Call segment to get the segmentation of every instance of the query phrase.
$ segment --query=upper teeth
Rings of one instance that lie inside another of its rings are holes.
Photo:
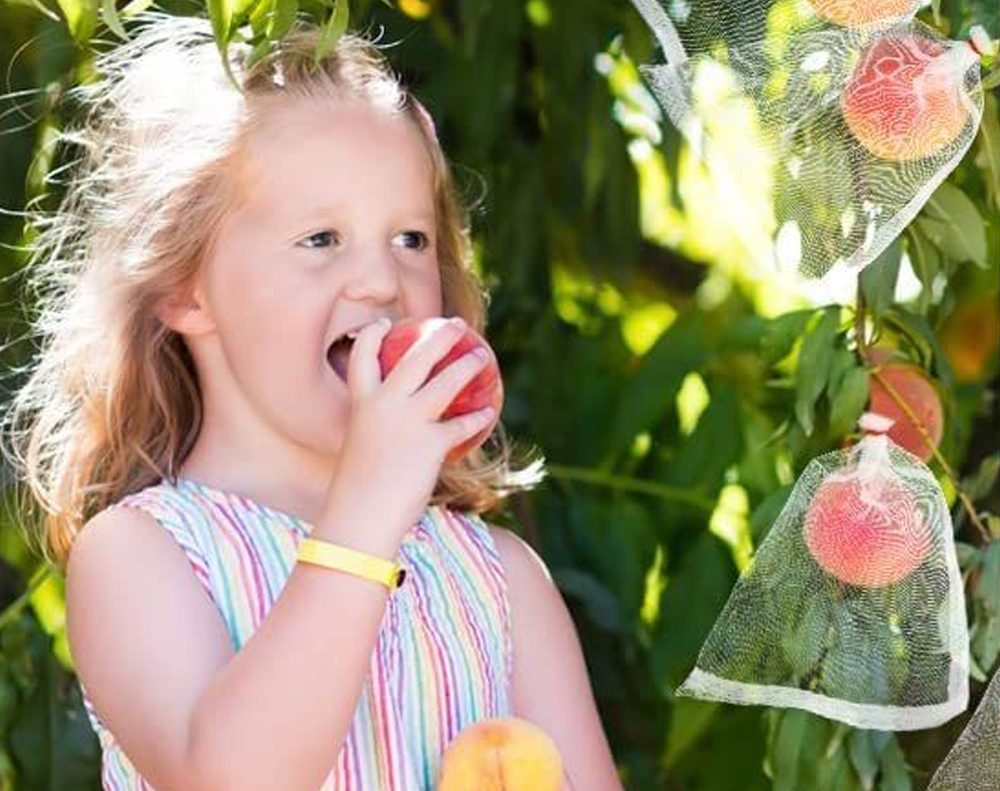
[[[345,337],[352,339],[352,340],[356,338],[360,331],[361,330],[353,330],[346,333],[345,332]]]

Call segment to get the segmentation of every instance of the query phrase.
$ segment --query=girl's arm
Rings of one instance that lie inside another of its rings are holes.
[[[567,776],[566,791],[622,791],[622,786],[596,708],[581,647],[570,615],[541,558],[517,535],[504,528],[489,526],[506,571],[511,612],[514,660],[513,675],[513,701],[515,714],[539,725],[553,738],[562,756]]]
[[[75,539],[66,574],[68,635],[78,674],[100,716],[144,778],[161,791],[254,791],[316,791],[331,770],[348,731],[367,674],[389,590],[373,581],[309,564],[297,564],[275,604],[240,651],[234,653],[221,617],[197,580],[182,551],[150,515],[132,508],[111,508],[93,517]],[[317,523],[312,537],[339,542],[382,557],[394,557],[400,533],[369,512],[362,518],[339,511],[334,526]]]

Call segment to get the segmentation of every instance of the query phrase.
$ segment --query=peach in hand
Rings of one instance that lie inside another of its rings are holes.
[[[503,387],[498,363],[495,354],[485,339],[469,326],[465,333],[432,369],[428,379],[433,378],[444,368],[478,346],[487,350],[489,358],[485,366],[457,395],[441,414],[441,419],[447,419],[475,411],[487,406],[493,407],[494,415],[490,423],[475,435],[452,448],[446,456],[445,462],[456,461],[486,441],[498,421],[503,403]],[[413,344],[433,331],[449,319],[441,317],[422,319],[410,318],[403,319],[393,325],[383,339],[379,355],[381,371],[383,380]]]

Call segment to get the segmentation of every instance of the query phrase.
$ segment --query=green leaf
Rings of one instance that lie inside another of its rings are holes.
[[[751,536],[755,545],[759,546],[785,506],[794,487],[792,483],[778,489],[767,496],[753,512],[750,519]]]
[[[993,540],[982,552],[981,567],[973,596],[974,600],[974,616],[970,636],[970,648],[980,666],[988,671],[992,668],[1000,652],[1000,540]]]
[[[805,434],[810,436],[814,427],[814,409],[816,400],[826,387],[834,351],[833,343],[839,324],[839,307],[833,306],[825,310],[816,326],[805,338],[800,349],[796,374],[796,393],[795,414]]]
[[[701,368],[708,356],[705,321],[700,313],[693,312],[680,315],[642,358],[637,369],[624,384],[612,429],[607,433],[609,445],[604,458],[611,458],[630,449],[636,435],[647,429],[671,410],[675,409],[674,402],[683,380],[688,373]]]
[[[73,676],[60,665],[51,649],[52,641],[31,618],[30,656],[35,682],[23,697],[6,734],[10,754],[21,771],[16,788],[29,789],[67,789],[99,787],[100,749],[83,708],[80,689]]]
[[[128,40],[128,35],[123,26],[115,4],[115,0],[102,0],[101,7],[101,14],[106,26],[123,40]]]
[[[207,6],[212,25],[213,33],[220,56],[224,71],[234,88],[241,90],[240,85],[232,71],[228,53],[228,49],[233,33],[233,24],[235,8],[235,0],[207,0]]]
[[[667,748],[664,757],[664,768],[668,770],[711,725],[721,705],[709,702],[680,697],[673,701],[670,725],[667,741]]]
[[[978,566],[982,558],[981,551],[978,547],[959,541],[955,541],[956,554],[960,568],[963,572],[968,571]]]
[[[83,43],[89,42],[95,28],[99,11],[98,6],[98,0],[56,0],[65,17],[70,32],[76,42]],[[39,1],[38,6],[44,8]]]
[[[652,661],[654,674],[658,687],[669,693],[680,684],[681,679],[695,662],[700,648],[725,604],[737,575],[730,548],[714,534],[704,531],[698,534],[676,567],[668,568],[669,583],[663,594],[660,608],[661,616],[655,627]]]
[[[845,373],[835,394],[832,398],[830,418],[829,435],[833,438],[843,437],[853,431],[868,401],[869,395],[869,371],[863,367],[854,367]]]
[[[254,46],[244,62],[244,67],[249,70],[255,64],[270,53],[274,45],[274,43],[265,37]]]
[[[349,21],[349,9],[348,0],[337,0],[333,10],[322,29],[322,34],[314,54],[314,63],[318,65],[322,59],[336,44],[347,28]]]
[[[789,709],[778,713],[778,720],[768,754],[768,761],[773,773],[774,791],[799,791],[818,788],[817,770],[822,759],[823,732],[829,728],[823,721],[806,712],[793,709]]]
[[[119,16],[123,18],[127,18],[138,14],[152,6],[155,0],[133,0],[121,9]]]
[[[785,632],[782,639],[782,648],[789,665],[798,677],[806,676],[812,669],[823,654],[830,623],[830,614],[827,600],[822,596],[811,596],[800,619],[793,629]]]
[[[953,373],[936,335],[925,318],[910,311],[901,305],[895,303],[885,316],[886,322],[900,332],[919,352],[921,366],[932,368],[945,389],[953,387]]]
[[[948,182],[943,182],[929,199],[922,214],[917,221],[921,228],[940,250],[955,262],[971,261],[983,268],[988,267],[986,229],[984,220],[974,202],[961,190]]]
[[[579,599],[583,604],[592,621],[606,631],[623,635],[626,631],[620,607],[617,599],[605,585],[589,573],[571,568],[551,569],[551,578],[563,594]]]
[[[274,0],[274,9],[269,21],[266,32],[267,38],[272,41],[276,41],[285,35],[291,28],[295,21],[298,8],[298,0]]]
[[[859,282],[867,306],[874,316],[881,318],[893,302],[901,263],[902,247],[900,240],[896,238],[883,252],[862,271]]]
[[[905,758],[897,739],[894,734],[882,753],[880,764],[881,776],[878,787],[879,791],[912,791],[912,784]]]
[[[792,350],[795,343],[801,336],[811,318],[815,315],[815,310],[807,309],[784,314],[775,318],[769,322],[760,344],[760,352],[766,362],[773,365],[785,358]]]
[[[979,469],[975,474],[965,478],[962,482],[962,488],[973,502],[986,498],[992,493],[1000,475],[1000,453],[994,453],[982,459]]]
[[[838,344],[834,351],[834,356],[831,363],[826,388],[826,394],[831,403],[836,395],[837,391],[841,385],[844,375],[851,369],[858,365],[856,356],[844,346]]]
[[[858,778],[864,791],[873,791],[879,770],[879,760],[881,751],[884,747],[884,741],[873,739],[874,732],[869,730],[853,729],[848,740],[848,751],[852,765],[857,772]]]
[[[269,21],[274,11],[274,4],[275,0],[260,0],[251,8],[248,20],[252,30],[255,36],[263,36],[269,48],[272,42],[266,40],[266,33]]]
[[[58,15],[52,11],[39,0],[6,0],[7,4],[24,6],[35,9],[51,20],[57,22],[61,21]]]
[[[259,0],[235,0],[233,16],[234,20],[238,21],[246,19],[248,13],[255,4],[259,2]],[[133,2],[145,1],[147,0],[133,0]]]
[[[980,130],[981,143],[980,154],[976,159],[977,164],[984,170],[984,174],[989,194],[997,211],[1000,211],[1000,109],[995,92],[985,92],[984,99],[984,110]]]
[[[714,495],[722,488],[727,470],[738,461],[743,448],[741,432],[732,429],[740,423],[739,396],[735,388],[725,385],[714,387],[707,407],[700,417],[695,429],[679,448],[675,457],[667,464],[664,472],[656,476],[671,485]]]
[[[937,276],[941,271],[941,255],[937,248],[933,245],[921,231],[918,225],[911,223],[907,230],[910,243],[908,249],[909,256],[913,270],[922,287],[919,297],[920,312],[925,313],[927,309],[935,300],[935,283]]]
[[[235,0],[207,0],[207,7],[212,24],[213,34],[221,53],[225,56],[230,38],[235,7]]]

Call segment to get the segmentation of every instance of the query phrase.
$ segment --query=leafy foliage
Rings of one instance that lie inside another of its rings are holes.
[[[628,789],[909,789],[924,782],[956,736],[952,727],[915,736],[859,731],[800,712],[730,707],[673,697],[736,579],[781,509],[799,472],[818,454],[852,440],[874,373],[857,340],[892,346],[936,378],[945,400],[946,432],[933,463],[953,506],[960,560],[967,586],[975,680],[994,673],[1000,649],[1000,500],[998,492],[997,338],[980,328],[995,326],[1000,260],[1000,96],[987,92],[984,121],[973,149],[902,236],[860,280],[861,300],[815,299],[750,268],[721,207],[704,201],[704,178],[639,81],[635,65],[654,59],[651,36],[627,0],[396,0],[206,0],[220,50],[242,38],[262,57],[299,15],[325,27],[327,47],[348,27],[385,31],[395,66],[430,108],[469,200],[485,199],[473,216],[478,266],[492,288],[489,335],[500,359],[508,394],[503,419],[512,436],[542,448],[550,464],[548,484],[514,500],[496,520],[522,532],[545,559],[575,618],[608,737]],[[59,164],[47,144],[67,120],[56,100],[88,75],[95,49],[128,35],[130,18],[150,1],[0,0],[0,63],[10,64],[9,92],[0,111],[0,260],[5,338],[23,337],[18,284],[24,230],[15,212],[29,201],[51,202],[43,177]],[[0,538],[0,767],[5,789],[98,788],[99,747],[84,718],[66,645],[61,585],[25,550],[9,508]],[[921,15],[947,35],[960,36],[976,21],[997,34],[996,0],[941,0]],[[31,350],[13,341],[3,347],[4,390],[13,390]],[[792,656],[808,642],[808,612],[782,648]],[[191,5],[166,1],[163,9],[191,14]]]

